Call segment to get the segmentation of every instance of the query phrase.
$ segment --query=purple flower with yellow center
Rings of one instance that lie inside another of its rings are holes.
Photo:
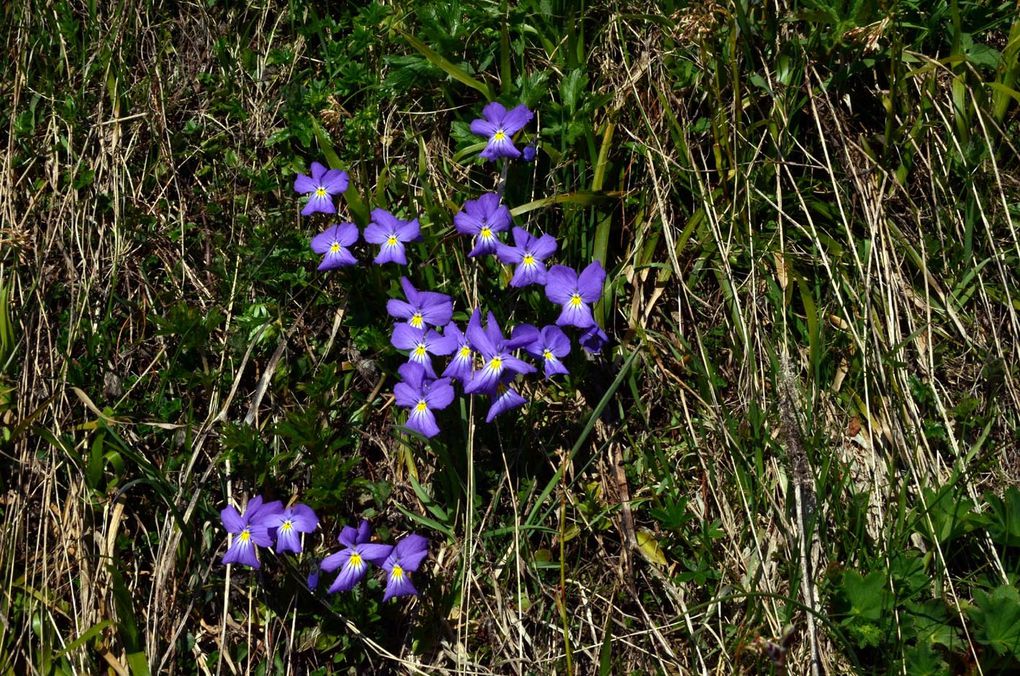
[[[536,283],[544,284],[546,280],[546,268],[543,261],[554,253],[557,247],[556,239],[546,233],[537,239],[521,228],[513,227],[514,247],[500,243],[497,248],[497,256],[502,263],[509,264],[517,264],[516,269],[510,283],[512,287],[521,287]]]
[[[453,310],[453,302],[449,295],[428,291],[418,291],[406,277],[401,277],[400,282],[407,300],[391,299],[387,302],[387,313],[394,318],[405,320],[412,328],[423,329],[426,325],[443,326],[451,321]]]
[[[428,377],[424,368],[412,361],[401,366],[398,371],[403,380],[394,387],[396,405],[409,409],[406,427],[429,438],[434,436],[440,432],[433,411],[445,409],[454,400],[454,390],[448,378],[433,379]]]
[[[468,255],[471,257],[496,252],[499,241],[495,234],[505,231],[511,224],[511,216],[508,208],[500,202],[499,196],[494,193],[488,193],[481,196],[476,200],[468,200],[464,205],[463,210],[454,216],[454,222],[456,229],[459,233],[476,237],[474,247]]]
[[[607,335],[598,325],[593,323],[579,338],[579,342],[583,349],[592,354],[598,354],[609,340]]]
[[[311,240],[311,249],[316,253],[324,256],[317,269],[321,271],[357,264],[357,260],[348,248],[358,240],[358,229],[353,223],[343,223],[338,225],[332,225]]]
[[[392,545],[375,544],[370,542],[371,530],[367,521],[362,520],[357,530],[349,525],[343,528],[337,540],[346,548],[328,556],[320,564],[321,571],[332,572],[340,568],[340,573],[328,589],[329,593],[350,590],[366,575],[369,563],[379,566],[389,557],[393,549]]]
[[[525,126],[533,118],[533,114],[523,103],[508,111],[501,103],[491,102],[484,107],[481,118],[472,121],[470,127],[472,133],[487,138],[487,146],[479,153],[484,159],[493,160],[501,157],[518,158],[522,153],[512,144],[512,136]]]
[[[472,347],[480,353],[483,359],[483,368],[474,371],[469,382],[465,386],[465,393],[490,392],[495,388],[504,372],[523,374],[535,372],[535,367],[514,356],[513,351],[533,341],[537,332],[532,326],[530,331],[523,330],[509,339],[505,339],[494,315],[490,311],[486,328],[482,329],[480,312],[477,308],[471,317],[466,334]]]
[[[514,376],[510,373],[500,379],[491,395],[491,404],[485,422],[490,423],[499,415],[509,410],[517,408],[526,403],[526,399],[521,395],[512,387],[511,383]]]
[[[267,519],[283,510],[281,501],[264,503],[262,496],[254,496],[247,504],[243,515],[230,504],[221,511],[221,520],[226,530],[234,536],[222,561],[224,564],[237,563],[257,569],[261,566],[257,553],[257,547],[268,547],[272,545],[272,539],[268,532]]]
[[[469,380],[473,371],[474,361],[474,352],[467,337],[454,322],[450,322],[444,329],[444,336],[452,341],[457,346],[453,352],[453,357],[442,374],[443,377],[455,378],[463,384]]]
[[[595,260],[578,275],[573,269],[560,265],[553,266],[547,273],[545,289],[548,300],[564,306],[556,324],[562,326],[569,325],[584,329],[594,325],[594,321],[590,304],[598,301],[601,296],[606,274],[600,262]]]
[[[568,371],[561,361],[570,351],[570,340],[558,326],[550,325],[542,329],[535,340],[524,347],[529,354],[543,361],[545,377],[550,379],[553,375],[562,374],[568,374]]]
[[[294,181],[294,191],[309,196],[308,202],[301,212],[305,216],[318,212],[332,214],[337,212],[331,196],[346,192],[349,183],[348,174],[342,170],[334,169],[327,170],[325,166],[316,161],[311,163],[311,177],[300,173]]]
[[[432,366],[430,355],[448,356],[456,349],[456,345],[452,338],[446,337],[431,329],[416,329],[407,324],[399,323],[394,328],[390,344],[399,349],[409,351],[409,358],[411,362],[421,365],[429,377],[436,377]]]
[[[423,536],[412,533],[397,543],[381,567],[387,572],[387,582],[383,602],[395,597],[418,594],[410,579],[410,573],[415,572],[428,553],[428,540]]]
[[[299,554],[302,550],[301,533],[311,533],[318,527],[318,519],[314,511],[309,507],[301,503],[297,503],[279,513],[275,513],[267,517],[263,522],[267,527],[276,529],[276,543],[275,552],[280,553],[287,551]]]
[[[398,219],[386,210],[376,209],[371,212],[372,220],[364,230],[364,237],[367,242],[381,245],[381,250],[374,260],[375,264],[383,264],[391,262],[401,264],[406,264],[405,243],[417,241],[420,237],[420,226],[418,220],[405,221]]]

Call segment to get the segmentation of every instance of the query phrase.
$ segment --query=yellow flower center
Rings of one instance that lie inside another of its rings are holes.
[[[578,293],[574,293],[570,298],[569,303],[572,307],[577,308],[583,305],[583,302],[580,295]]]
[[[545,351],[544,349],[543,355],[545,360],[551,361],[555,360],[555,356],[550,350],[546,349]]]
[[[530,267],[535,264],[535,259],[532,254],[528,253],[529,254],[525,254],[522,260],[523,265]]]
[[[353,552],[350,556],[348,565],[352,568],[356,569],[360,569],[364,565],[363,560],[361,556],[358,552]]]
[[[464,358],[469,358],[471,355],[471,348],[467,345],[463,345],[459,351],[459,355]]]
[[[416,412],[425,412],[428,408],[425,400],[420,400],[415,407]]]
[[[498,356],[492,358],[489,364],[489,368],[494,371],[498,371],[502,369],[502,358]]]
[[[315,196],[318,198],[325,198],[329,195],[326,190],[323,186],[319,186],[315,191]]]
[[[420,312],[416,312],[409,321],[409,325],[413,328],[423,328],[423,318]]]
[[[498,142],[503,141],[507,138],[506,134],[502,129],[498,129],[493,135],[493,140]]]
[[[390,247],[398,245],[398,238],[392,234],[388,236],[385,244]]]
[[[424,344],[418,344],[412,352],[412,356],[421,359],[425,358],[427,353]]]
[[[249,541],[251,536],[248,528],[245,528],[238,536],[241,542],[245,543]]]
[[[338,242],[334,242],[330,245],[329,252],[332,254],[338,254],[341,250],[341,246]]]
[[[291,520],[288,519],[283,522],[280,527],[280,531],[289,532],[293,528],[293,524]]]
[[[395,580],[399,581],[399,580],[403,579],[404,575],[405,575],[402,567],[398,565],[394,565],[391,571],[391,577]]]
[[[482,239],[490,239],[492,236],[492,231],[487,225],[480,230],[480,235]]]

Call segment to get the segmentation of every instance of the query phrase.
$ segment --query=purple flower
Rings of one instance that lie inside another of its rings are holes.
[[[405,294],[407,301],[392,299],[387,302],[387,312],[392,317],[405,320],[413,328],[420,329],[425,328],[426,324],[434,326],[442,326],[451,321],[453,310],[452,299],[448,295],[435,292],[416,290],[406,277],[401,277],[400,282]]]
[[[512,287],[521,287],[536,283],[544,284],[546,280],[546,268],[543,261],[554,253],[557,247],[556,239],[546,233],[537,239],[524,230],[518,227],[513,227],[514,246],[499,244],[497,248],[497,256],[502,263],[509,264],[517,264],[516,269],[510,283]]]
[[[518,158],[521,153],[512,143],[512,136],[526,125],[532,119],[533,113],[522,103],[508,112],[504,106],[497,102],[491,102],[485,106],[482,112],[482,118],[473,120],[470,126],[472,133],[486,137],[488,142],[485,149],[481,151],[480,156],[489,160],[494,160],[501,157]]]
[[[511,352],[533,341],[537,332],[533,327],[528,331],[521,331],[508,340],[504,338],[501,330],[493,314],[489,312],[487,327],[482,329],[480,311],[476,309],[471,318],[466,333],[471,344],[482,356],[484,365],[481,369],[474,371],[469,382],[465,385],[465,393],[490,392],[495,388],[504,372],[524,374],[535,372],[536,368],[514,356]]]
[[[558,374],[568,374],[568,371],[562,363],[561,359],[570,353],[570,340],[559,327],[554,325],[550,325],[543,328],[535,340],[524,348],[528,353],[535,357],[543,360],[545,377],[549,378]]]
[[[303,550],[299,533],[310,533],[318,527],[318,519],[314,511],[309,507],[300,502],[282,512],[269,515],[263,522],[266,527],[276,529],[276,545],[275,550],[278,554],[288,550],[294,553],[299,553]]]
[[[525,162],[531,162],[535,159],[536,155],[536,148],[534,144],[529,144],[523,149],[522,158]]]
[[[301,212],[305,216],[318,212],[332,214],[337,212],[332,200],[332,196],[346,191],[349,183],[348,174],[342,170],[334,169],[329,170],[318,162],[311,162],[311,177],[300,173],[295,180],[294,185],[295,191],[309,196],[309,200]]]
[[[357,260],[348,249],[358,238],[358,229],[353,223],[344,223],[337,225],[332,225],[312,239],[311,248],[314,252],[324,256],[318,268],[320,270],[328,270],[356,264]]]
[[[375,264],[383,264],[391,262],[402,264],[407,264],[404,243],[418,241],[420,234],[420,226],[418,220],[404,221],[398,219],[388,212],[382,209],[376,209],[371,212],[372,220],[364,230],[364,237],[367,242],[382,245],[380,252],[374,260]]]
[[[588,352],[592,354],[598,354],[609,340],[607,335],[598,325],[593,323],[579,338],[580,345]]]
[[[276,501],[264,504],[262,496],[254,496],[247,504],[243,516],[230,504],[221,511],[221,520],[226,530],[235,536],[222,560],[223,564],[238,563],[257,569],[261,567],[257,554],[257,546],[268,547],[272,545],[272,539],[269,534],[266,521],[269,517],[282,511],[282,502]]]
[[[502,413],[519,407],[525,403],[526,399],[515,390],[510,384],[513,378],[513,374],[509,374],[509,377],[505,376],[501,378],[491,396],[492,401],[485,422],[490,423],[496,417]]]
[[[431,329],[415,329],[408,324],[400,323],[395,326],[391,339],[391,344],[396,348],[410,351],[410,363],[416,363],[423,367],[428,376],[434,378],[435,374],[431,362],[430,355],[450,355],[456,348],[456,344],[452,337],[445,337]]]
[[[433,411],[446,408],[454,400],[454,390],[447,377],[436,380],[428,378],[425,369],[420,365],[412,362],[400,366],[399,372],[403,381],[396,385],[394,391],[395,399],[398,406],[410,409],[406,427],[429,438],[434,436],[440,432]]]
[[[417,591],[410,581],[410,573],[415,572],[428,553],[428,540],[423,536],[412,533],[397,543],[382,565],[387,574],[387,581],[383,603],[394,597],[409,595],[417,595]]]
[[[586,329],[594,324],[590,303],[598,301],[601,296],[606,274],[600,262],[595,260],[578,275],[573,269],[560,265],[553,266],[547,273],[545,290],[548,300],[563,306],[562,312],[556,322],[559,326],[571,325],[579,328]]]
[[[368,562],[379,566],[391,554],[393,546],[370,543],[371,531],[368,521],[362,520],[358,529],[348,526],[343,528],[337,540],[346,548],[326,557],[322,562],[320,568],[326,572],[342,569],[328,591],[330,593],[350,590],[366,575]]]
[[[511,216],[508,208],[500,203],[500,197],[494,193],[482,194],[477,200],[468,200],[464,205],[463,210],[454,216],[454,224],[459,233],[476,237],[474,247],[468,255],[472,257],[495,252],[499,242],[495,234],[506,230],[510,226]]]
[[[473,371],[474,361],[474,352],[467,337],[455,323],[451,322],[444,328],[444,337],[451,340],[456,346],[452,354],[454,355],[450,362],[442,374],[443,377],[455,378],[463,384],[469,380]]]

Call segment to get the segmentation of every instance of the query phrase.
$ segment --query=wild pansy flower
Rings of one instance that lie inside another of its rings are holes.
[[[405,320],[412,328],[423,329],[426,325],[443,326],[451,321],[453,310],[453,302],[449,295],[428,291],[417,291],[406,277],[401,277],[400,283],[408,300],[390,299],[387,303],[387,313],[394,318]]]
[[[455,378],[463,384],[469,380],[473,371],[474,361],[474,352],[467,337],[454,322],[450,322],[444,329],[444,337],[452,341],[457,346],[452,353],[453,357],[442,374],[443,377]]]
[[[562,312],[556,322],[559,326],[571,325],[579,328],[586,329],[593,325],[594,321],[590,304],[598,301],[601,296],[606,274],[600,262],[595,260],[578,275],[573,269],[560,265],[553,266],[547,273],[545,289],[548,300],[563,306]]]
[[[512,287],[521,287],[536,283],[544,284],[546,280],[546,268],[543,261],[556,251],[557,245],[555,238],[548,234],[544,234],[537,238],[521,228],[513,227],[514,247],[500,243],[497,248],[497,256],[502,263],[509,264],[517,264],[516,269],[510,283]]]
[[[584,332],[579,338],[579,342],[583,349],[592,354],[598,354],[609,340],[607,335],[598,325],[593,323],[591,327]]]
[[[318,519],[314,511],[309,507],[300,502],[280,512],[270,515],[263,522],[267,527],[276,529],[276,541],[275,552],[280,553],[287,551],[299,554],[302,550],[302,546],[300,534],[313,532],[318,527]]]
[[[387,581],[383,603],[394,597],[409,595],[417,595],[417,591],[410,580],[410,573],[415,572],[428,552],[428,540],[423,536],[412,533],[397,543],[382,565],[387,574]]]
[[[527,162],[531,162],[535,159],[536,155],[536,146],[533,144],[529,144],[522,150],[522,157],[523,161]]]
[[[494,315],[490,311],[487,326],[482,330],[480,312],[477,308],[469,321],[467,336],[471,344],[482,356],[484,363],[482,368],[473,372],[470,380],[465,386],[465,393],[490,392],[495,388],[504,372],[524,374],[535,372],[535,367],[514,356],[513,351],[533,341],[537,332],[532,326],[531,331],[523,330],[509,339],[505,339]]]
[[[546,378],[550,378],[554,375],[561,374],[568,374],[568,371],[561,361],[570,351],[570,340],[558,326],[550,325],[543,328],[534,341],[524,346],[525,350],[534,357],[541,359],[544,365],[544,371]]]
[[[353,223],[342,223],[338,225],[332,225],[311,240],[311,249],[316,253],[324,256],[317,269],[321,271],[357,264],[357,260],[348,248],[358,240],[358,229]]]
[[[486,422],[491,423],[493,419],[502,413],[517,408],[526,403],[526,399],[515,390],[511,384],[514,374],[505,374],[498,382],[491,396],[492,401],[486,417]]]
[[[273,544],[266,523],[267,518],[282,511],[282,504],[279,500],[264,504],[262,496],[255,496],[249,500],[242,516],[233,506],[229,505],[221,511],[221,520],[226,530],[235,536],[222,560],[223,564],[238,563],[257,569],[261,567],[257,554],[257,546],[268,547]]]
[[[349,525],[343,528],[337,540],[346,548],[326,557],[320,565],[321,571],[330,572],[340,569],[340,573],[328,589],[328,593],[350,590],[366,575],[368,562],[379,566],[389,557],[393,549],[392,545],[374,544],[370,542],[371,530],[367,520],[362,520],[357,530]]]
[[[468,200],[461,211],[454,216],[454,222],[456,229],[459,233],[476,237],[474,247],[468,255],[471,257],[496,252],[499,241],[495,234],[504,231],[510,226],[511,216],[508,208],[500,202],[499,194],[491,193],[481,195],[477,200]]]
[[[470,127],[472,133],[486,138],[488,142],[485,148],[481,151],[480,156],[489,160],[494,160],[501,157],[518,158],[522,153],[512,144],[512,136],[526,125],[533,118],[533,114],[523,103],[508,111],[501,103],[491,102],[484,107],[481,118],[472,121]]]
[[[390,343],[395,347],[402,350],[408,350],[411,363],[416,363],[423,367],[427,375],[434,378],[435,374],[431,362],[430,355],[438,355],[443,356],[451,354],[456,348],[455,342],[450,338],[445,337],[432,329],[415,329],[408,324],[400,323],[394,327]]]
[[[402,221],[384,209],[374,209],[371,213],[372,220],[365,229],[364,237],[367,242],[382,245],[380,252],[373,261],[377,264],[383,264],[391,262],[402,264],[407,264],[404,243],[416,241],[420,238],[420,226],[418,220]]]
[[[349,183],[348,174],[341,170],[335,169],[327,170],[325,166],[316,161],[311,163],[311,177],[300,173],[295,180],[294,185],[295,191],[309,196],[309,200],[301,212],[305,216],[318,212],[332,214],[337,212],[331,196],[346,192]]]
[[[433,380],[427,377],[425,369],[417,363],[410,362],[397,369],[403,380],[394,387],[395,400],[398,406],[410,409],[406,427],[429,438],[434,436],[440,432],[433,411],[446,408],[454,400],[454,390],[448,378]]]

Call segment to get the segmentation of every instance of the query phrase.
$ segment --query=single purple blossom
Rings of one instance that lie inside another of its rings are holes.
[[[357,264],[357,260],[348,248],[358,240],[358,227],[352,223],[342,223],[338,225],[332,225],[311,240],[311,249],[316,253],[324,256],[317,269],[321,271]]]
[[[318,527],[318,519],[314,511],[309,507],[301,503],[297,503],[291,507],[267,517],[263,522],[267,527],[276,529],[276,545],[275,550],[278,554],[288,550],[294,553],[300,553],[302,549],[300,534],[313,532]]]
[[[444,329],[444,337],[452,340],[456,346],[451,360],[441,376],[458,379],[461,383],[465,383],[470,379],[474,365],[474,352],[467,337],[454,322],[450,322]]]
[[[521,287],[536,283],[544,284],[546,280],[546,268],[543,261],[556,251],[557,245],[555,238],[547,234],[542,234],[539,238],[534,237],[520,227],[513,227],[513,235],[515,246],[501,244],[497,245],[497,256],[502,263],[509,264],[517,264],[516,269],[510,283],[512,287]]]
[[[294,185],[295,191],[309,196],[309,200],[301,212],[305,216],[318,212],[332,214],[337,212],[331,196],[347,191],[349,183],[348,174],[342,170],[334,169],[327,170],[325,166],[316,161],[311,163],[311,177],[300,173],[295,180]]]
[[[453,311],[453,302],[449,295],[428,291],[417,291],[406,277],[401,277],[400,282],[407,300],[391,299],[387,302],[387,313],[394,318],[405,320],[412,328],[423,329],[426,325],[439,326],[444,326],[451,320]]]
[[[533,144],[529,144],[522,150],[522,157],[523,161],[527,162],[531,162],[535,160],[536,154],[536,146]]]
[[[428,553],[428,540],[423,536],[412,533],[397,543],[381,567],[387,572],[387,581],[383,603],[394,597],[409,595],[417,595],[417,591],[410,580],[410,573],[415,572]]]
[[[487,144],[480,154],[484,159],[493,160],[501,157],[518,158],[522,153],[512,144],[512,136],[526,125],[533,118],[533,114],[523,103],[508,111],[501,103],[491,102],[484,107],[481,118],[472,121],[470,127],[472,133],[487,138]]]
[[[573,269],[560,265],[553,266],[547,273],[545,290],[548,300],[563,306],[562,312],[555,323],[561,326],[570,325],[584,329],[593,325],[594,321],[590,304],[598,301],[601,296],[606,274],[600,262],[595,260],[578,275]]]
[[[363,520],[357,529],[345,525],[337,539],[345,548],[326,557],[320,565],[321,571],[332,572],[340,568],[340,573],[328,589],[328,593],[351,590],[367,573],[367,564],[381,565],[390,555],[393,549],[391,545],[374,544],[370,542],[371,530],[367,521]]]
[[[404,243],[416,241],[420,238],[420,226],[418,220],[402,221],[384,209],[374,209],[371,213],[372,220],[364,230],[364,237],[367,242],[382,245],[380,252],[374,260],[375,264],[383,264],[391,262],[402,264],[407,264]]]
[[[504,231],[510,226],[511,218],[509,210],[505,205],[501,204],[499,195],[495,193],[482,194],[477,200],[468,200],[461,211],[454,216],[454,223],[457,231],[462,234],[476,237],[474,247],[468,255],[471,257],[496,252],[499,241],[495,234]]]
[[[583,349],[592,354],[598,354],[609,340],[607,335],[598,325],[593,323],[579,338],[579,342]]]
[[[509,410],[517,408],[526,403],[526,399],[515,390],[511,385],[513,378],[513,374],[507,374],[499,380],[494,391],[491,394],[491,405],[486,417],[486,422],[490,423],[499,415]]]
[[[535,367],[514,356],[513,351],[533,341],[536,332],[533,326],[530,331],[521,331],[509,339],[505,339],[494,315],[490,311],[486,328],[482,329],[480,311],[476,309],[471,318],[466,333],[472,347],[480,353],[483,359],[483,367],[473,372],[471,379],[465,386],[465,393],[490,392],[495,388],[504,372],[524,374],[535,372]]]
[[[235,536],[222,560],[223,564],[238,563],[257,569],[261,567],[257,554],[257,547],[271,547],[272,539],[268,532],[266,521],[269,517],[282,511],[282,504],[279,500],[264,504],[262,496],[256,496],[248,501],[243,516],[231,504],[221,511],[221,520],[227,532]]]
[[[398,406],[410,409],[406,427],[429,438],[434,436],[440,432],[433,411],[446,408],[454,400],[454,390],[447,377],[435,380],[428,377],[425,369],[417,363],[410,362],[401,366],[398,370],[402,378],[402,382],[398,383],[394,389],[395,400]]]
[[[435,374],[431,362],[430,354],[443,356],[451,354],[456,348],[456,344],[452,337],[446,337],[441,335],[433,329],[415,329],[408,324],[400,323],[394,327],[391,339],[391,344],[398,349],[409,351],[410,362],[421,365],[429,377],[434,378]]]
[[[543,361],[545,377],[550,378],[554,375],[561,374],[566,375],[568,371],[561,361],[570,351],[570,340],[562,330],[557,325],[550,325],[543,328],[536,339],[532,342],[524,346],[525,350],[533,356]]]

